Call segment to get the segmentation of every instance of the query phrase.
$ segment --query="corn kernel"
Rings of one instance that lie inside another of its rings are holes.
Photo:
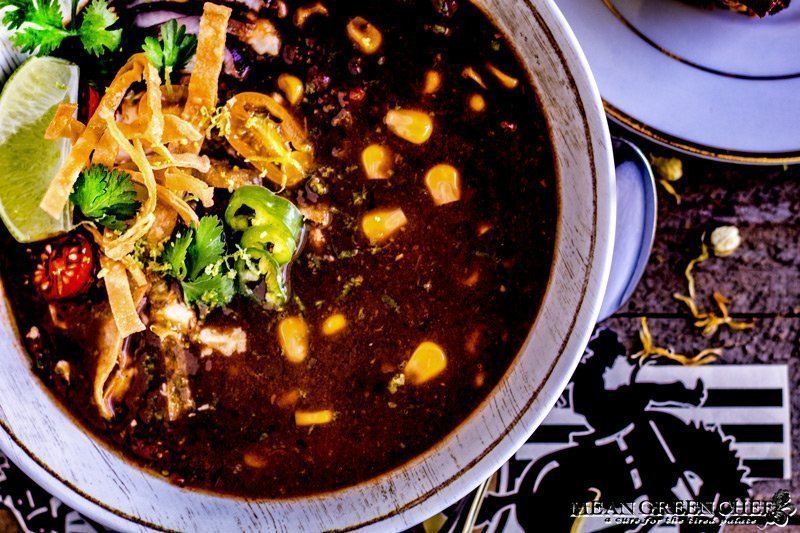
[[[267,467],[269,464],[268,458],[265,456],[255,452],[249,451],[244,453],[243,457],[243,461],[245,465],[251,468],[259,469]]]
[[[425,182],[436,205],[442,205],[460,200],[461,194],[460,174],[458,170],[452,166],[447,164],[438,164],[431,168],[425,175]]]
[[[322,410],[318,411],[295,411],[295,421],[297,426],[303,426],[322,425],[327,424],[333,421],[334,417],[333,411],[329,410]]]
[[[304,89],[303,82],[295,76],[285,73],[278,76],[277,85],[291,105],[295,105],[301,101],[304,93]]]
[[[419,345],[406,365],[404,369],[405,378],[414,385],[420,385],[434,378],[446,369],[447,362],[446,355],[441,347],[434,343],[426,340]]]
[[[480,270],[476,269],[471,272],[469,276],[462,280],[463,285],[470,288],[474,288],[480,280]]]
[[[384,180],[389,178],[393,173],[392,167],[393,165],[393,158],[391,150],[384,146],[377,144],[372,144],[363,150],[362,155],[362,163],[366,174],[369,179],[376,180]]]
[[[327,318],[323,323],[322,327],[323,335],[332,336],[346,328],[347,324],[347,319],[342,313],[336,313]]]
[[[510,90],[515,88],[519,85],[519,80],[507,74],[496,67],[492,63],[487,63],[486,66],[490,73],[495,76],[495,77],[502,86]]]
[[[296,26],[302,28],[310,17],[314,15],[320,15],[327,16],[329,13],[326,7],[321,2],[317,2],[306,6],[302,6],[297,9],[294,15],[293,21]]]
[[[428,70],[425,75],[423,90],[423,94],[435,94],[441,87],[442,81],[442,77],[440,73],[434,70]]]
[[[479,94],[475,93],[470,96],[468,101],[470,109],[475,112],[483,112],[486,108],[486,102],[483,96]]]
[[[294,407],[301,397],[301,391],[298,389],[292,389],[277,397],[275,401],[276,405],[281,408],[286,409]]]
[[[421,111],[400,109],[396,110],[390,110],[386,115],[385,122],[390,130],[396,135],[407,141],[417,144],[422,144],[430,138],[433,130],[433,121],[430,115]]]
[[[309,332],[308,327],[304,319],[298,316],[292,316],[282,319],[278,325],[278,337],[285,357],[292,363],[298,364],[303,362],[308,357],[308,340]]]
[[[394,209],[377,209],[366,213],[362,219],[362,228],[369,241],[373,244],[379,244],[387,240],[398,230],[407,223],[407,219],[401,208]]]
[[[347,25],[347,34],[350,39],[362,53],[369,55],[374,54],[380,48],[382,41],[382,34],[377,28],[364,18],[359,16],[352,19]]]
[[[484,81],[478,72],[471,66],[468,66],[463,69],[462,74],[463,77],[472,80],[479,85],[482,89],[488,89]]]

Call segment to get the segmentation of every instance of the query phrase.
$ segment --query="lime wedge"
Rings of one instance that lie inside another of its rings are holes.
[[[68,139],[44,140],[44,134],[59,103],[77,101],[79,70],[77,66],[63,60],[46,57],[34,57],[23,63],[9,79],[0,94],[0,216],[13,237],[20,242],[30,242],[44,239],[69,230],[72,226],[69,205],[58,219],[53,218],[39,208],[39,203],[70,149],[70,143]]]

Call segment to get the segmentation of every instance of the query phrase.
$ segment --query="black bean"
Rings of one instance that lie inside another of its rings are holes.
[[[458,0],[432,0],[435,11],[446,18],[451,18],[455,14],[458,9]]]

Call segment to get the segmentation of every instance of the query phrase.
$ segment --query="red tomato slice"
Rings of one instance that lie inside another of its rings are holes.
[[[80,234],[74,234],[64,239],[45,245],[34,271],[33,278],[34,284],[44,299],[50,301],[74,297],[84,292],[93,282],[94,256],[89,240]]]

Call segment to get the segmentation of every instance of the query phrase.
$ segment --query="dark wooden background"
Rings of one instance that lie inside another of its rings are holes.
[[[770,496],[779,488],[786,488],[796,495],[800,493],[800,433],[797,429],[800,422],[800,270],[800,167],[749,167],[711,162],[682,155],[626,135],[639,145],[645,153],[682,158],[684,165],[684,177],[674,184],[682,199],[680,206],[659,186],[658,224],[654,248],[643,279],[628,304],[605,323],[624,337],[630,350],[638,350],[640,318],[646,315],[653,336],[659,343],[687,355],[712,346],[725,347],[722,364],[751,363],[784,363],[789,365],[792,426],[792,482],[760,482],[754,488],[755,496]],[[698,254],[702,232],[720,225],[734,225],[739,228],[743,241],[741,247],[730,257],[710,259],[694,268],[699,297],[709,308],[712,291],[719,291],[730,299],[731,315],[756,322],[754,330],[731,332],[724,328],[708,339],[695,328],[686,307],[671,296],[675,292],[687,293],[683,272],[687,262]]]

